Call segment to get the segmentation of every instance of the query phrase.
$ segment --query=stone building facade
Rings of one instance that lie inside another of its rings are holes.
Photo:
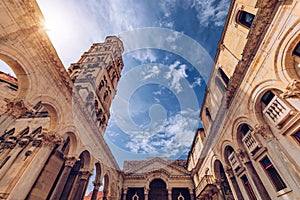
[[[300,156],[300,94],[300,75],[299,71],[300,51],[300,4],[299,0],[287,1],[276,1],[234,0],[231,4],[222,36],[220,40],[217,53],[200,114],[203,128],[197,131],[188,159],[188,166],[194,181],[196,198],[201,200],[212,199],[248,199],[252,200],[283,199],[300,199]]]
[[[110,116],[109,108],[116,92],[116,88],[123,65],[122,58],[123,44],[117,37],[111,36],[106,38],[104,42],[95,44],[86,52],[82,56],[77,63],[71,65],[67,73],[44,29],[42,13],[35,1],[1,1],[0,6],[0,17],[1,21],[0,34],[0,59],[8,64],[15,73],[16,79],[4,73],[0,73],[0,131],[0,199],[82,199],[91,175],[95,175],[92,199],[96,199],[99,187],[103,185],[103,199],[120,199],[123,177],[118,165],[103,137],[108,120]]]
[[[162,200],[194,200],[194,187],[190,172],[186,168],[186,160],[168,160],[164,158],[148,158],[150,159],[139,161],[125,161],[123,173],[124,173],[123,191],[123,200],[153,200],[157,199]]]

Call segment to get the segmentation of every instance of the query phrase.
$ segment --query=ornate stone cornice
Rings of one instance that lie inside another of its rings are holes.
[[[45,146],[55,146],[56,144],[60,144],[63,140],[63,138],[55,133],[56,132],[50,131],[51,132],[47,132],[43,133],[42,139],[43,138],[42,144]]]
[[[279,95],[283,98],[300,98],[300,81],[295,79],[290,83],[288,84],[285,91],[281,94]]]
[[[7,100],[6,99],[7,103],[7,108],[6,113],[7,113],[11,114],[17,118],[19,118],[23,115],[28,114],[26,113],[31,113],[31,115],[33,111],[30,108],[29,110],[29,106],[22,100],[16,99],[11,101]]]
[[[260,8],[259,9],[255,17],[248,35],[246,44],[242,54],[243,56],[237,65],[228,85],[228,89],[226,93],[227,103],[227,107],[229,107],[234,97],[238,87],[239,87],[255,56],[267,31],[275,13],[277,12],[279,6],[282,2],[275,0],[262,0],[257,3],[256,7]]]

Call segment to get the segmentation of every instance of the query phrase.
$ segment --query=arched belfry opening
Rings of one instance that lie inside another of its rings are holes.
[[[166,200],[168,199],[168,195],[166,187],[166,183],[163,180],[159,179],[154,179],[150,184],[149,189],[150,187],[149,196],[149,200],[156,200],[154,199]]]

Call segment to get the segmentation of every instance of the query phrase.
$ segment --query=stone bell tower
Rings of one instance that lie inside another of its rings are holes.
[[[110,107],[113,99],[116,93],[116,87],[121,75],[121,71],[123,67],[122,55],[124,48],[121,40],[114,36],[107,36],[104,43],[96,43],[92,45],[88,52],[85,52],[77,63],[70,65],[69,72],[76,89],[84,102],[86,108],[91,115],[93,119],[102,132],[104,134],[110,115]]]

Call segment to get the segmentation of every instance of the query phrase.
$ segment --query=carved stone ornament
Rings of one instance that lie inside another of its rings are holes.
[[[80,180],[88,180],[89,178],[92,174],[90,171],[80,171]]]
[[[99,189],[102,184],[103,183],[96,181],[91,182],[93,183],[94,187],[94,189],[100,190]]]
[[[286,91],[279,95],[283,98],[300,98],[300,81],[295,79],[292,82],[287,85],[286,90]]]
[[[75,164],[78,160],[79,161],[80,160],[74,157],[75,156],[69,157],[71,156],[65,156],[65,160],[66,158],[65,162],[65,166],[67,167],[71,167],[72,168]]]
[[[23,115],[27,114],[28,113],[33,113],[32,111],[28,109],[28,105],[27,107],[23,100],[14,100],[12,101],[6,100],[7,102],[7,106],[6,104],[7,108],[6,113],[7,113],[11,114],[17,118],[19,118]]]
[[[273,137],[269,134],[268,133],[268,129],[266,124],[256,124],[254,127],[253,134],[259,134],[265,139],[269,139]]]
[[[63,138],[62,137],[58,135],[53,132],[47,132],[49,133],[44,133],[43,136],[43,140],[42,144],[46,146],[55,146],[53,145],[58,144],[62,142],[63,142]]]
[[[229,177],[233,177],[234,175],[232,168],[229,166],[225,166],[225,169],[226,175],[227,173]]]
[[[243,150],[242,149],[238,149],[237,152],[237,154],[240,160],[244,163],[246,163],[250,161],[250,160],[247,153]]]

